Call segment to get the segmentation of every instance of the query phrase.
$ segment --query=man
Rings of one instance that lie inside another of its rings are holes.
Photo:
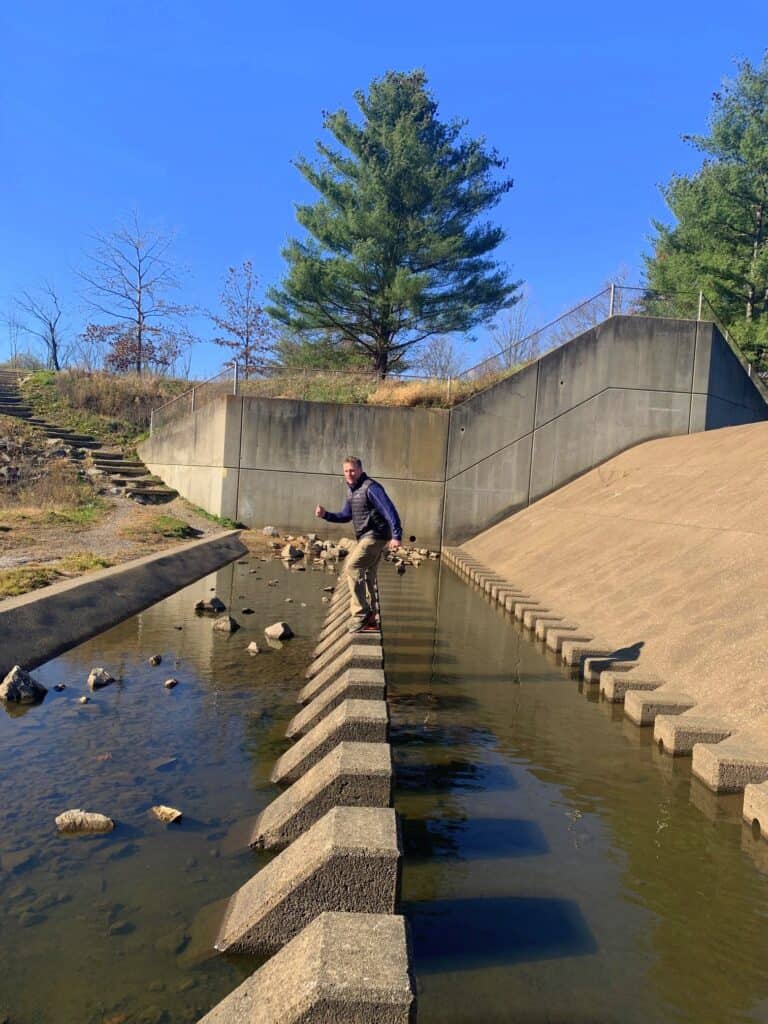
[[[367,476],[358,457],[349,455],[343,462],[343,474],[349,489],[347,499],[340,513],[329,512],[321,505],[316,506],[315,515],[331,523],[353,522],[357,543],[346,559],[346,572],[350,595],[350,620],[349,633],[358,632],[376,624],[375,587],[377,568],[386,547],[394,551],[401,546],[402,529],[398,513],[381,484]]]

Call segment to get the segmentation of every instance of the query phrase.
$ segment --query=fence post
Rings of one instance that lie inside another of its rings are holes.
[[[235,360],[234,366],[233,387],[233,395],[237,396],[238,392],[238,365]]]
[[[615,284],[611,282],[610,289],[609,313],[609,317],[612,317],[614,315],[615,301]]]
[[[153,408],[150,412],[150,436],[151,438],[153,432],[154,416],[154,410]]]
[[[703,301],[703,291],[700,289],[698,299],[698,304],[697,321],[702,321]]]
[[[451,385],[452,381],[451,376],[448,376],[447,383],[447,403],[450,407],[451,395]]]
[[[193,387],[191,397],[191,412],[195,413],[196,403],[196,388]]]

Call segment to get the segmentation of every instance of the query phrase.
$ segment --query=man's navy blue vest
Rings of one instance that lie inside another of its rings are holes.
[[[368,496],[368,487],[376,482],[362,473],[359,484],[350,494],[350,503],[355,534],[357,539],[367,534],[377,538],[387,540],[391,539],[391,530],[386,520],[376,508],[370,502]]]

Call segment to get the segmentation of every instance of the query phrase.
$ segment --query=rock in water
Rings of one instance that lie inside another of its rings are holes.
[[[156,666],[160,664],[162,660],[161,655],[155,654],[148,659],[148,663],[152,666]]]
[[[163,686],[167,689],[171,689],[178,685],[178,679],[173,677],[169,677],[171,678],[166,679]]]
[[[304,552],[301,548],[297,547],[290,543],[288,543],[281,549],[281,559],[291,561],[304,557]]]
[[[16,664],[7,674],[0,685],[0,700],[4,702],[25,703],[35,703],[43,700],[47,692],[47,688],[38,682],[28,673]]]
[[[260,653],[260,647],[256,641],[251,641],[246,649],[250,654],[256,654]]]
[[[226,609],[226,605],[217,597],[215,596],[208,602],[209,608],[215,612],[222,612]]]
[[[292,638],[294,635],[289,625],[285,622],[277,622],[265,628],[265,635],[268,639],[275,640],[286,640]]]
[[[102,833],[112,831],[115,824],[111,818],[96,812],[90,812],[80,809],[72,809],[62,813],[55,818],[56,826],[59,832],[74,834]]]
[[[89,688],[93,690],[105,687],[115,681],[114,677],[106,670],[102,667],[94,667],[89,674],[87,681]]]
[[[159,821],[166,823],[174,823],[182,820],[182,811],[165,805],[156,805],[151,808],[151,812]]]
[[[279,536],[279,532],[274,526],[268,525],[262,528],[262,533],[265,535],[274,537]]]
[[[240,628],[239,624],[232,616],[224,615],[215,620],[213,627],[216,630],[229,633],[233,633]]]

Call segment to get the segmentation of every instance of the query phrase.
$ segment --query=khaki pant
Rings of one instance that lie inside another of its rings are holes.
[[[350,615],[355,618],[365,618],[375,607],[375,589],[377,568],[388,541],[365,535],[357,543],[347,557],[345,563],[345,571],[350,592]]]

